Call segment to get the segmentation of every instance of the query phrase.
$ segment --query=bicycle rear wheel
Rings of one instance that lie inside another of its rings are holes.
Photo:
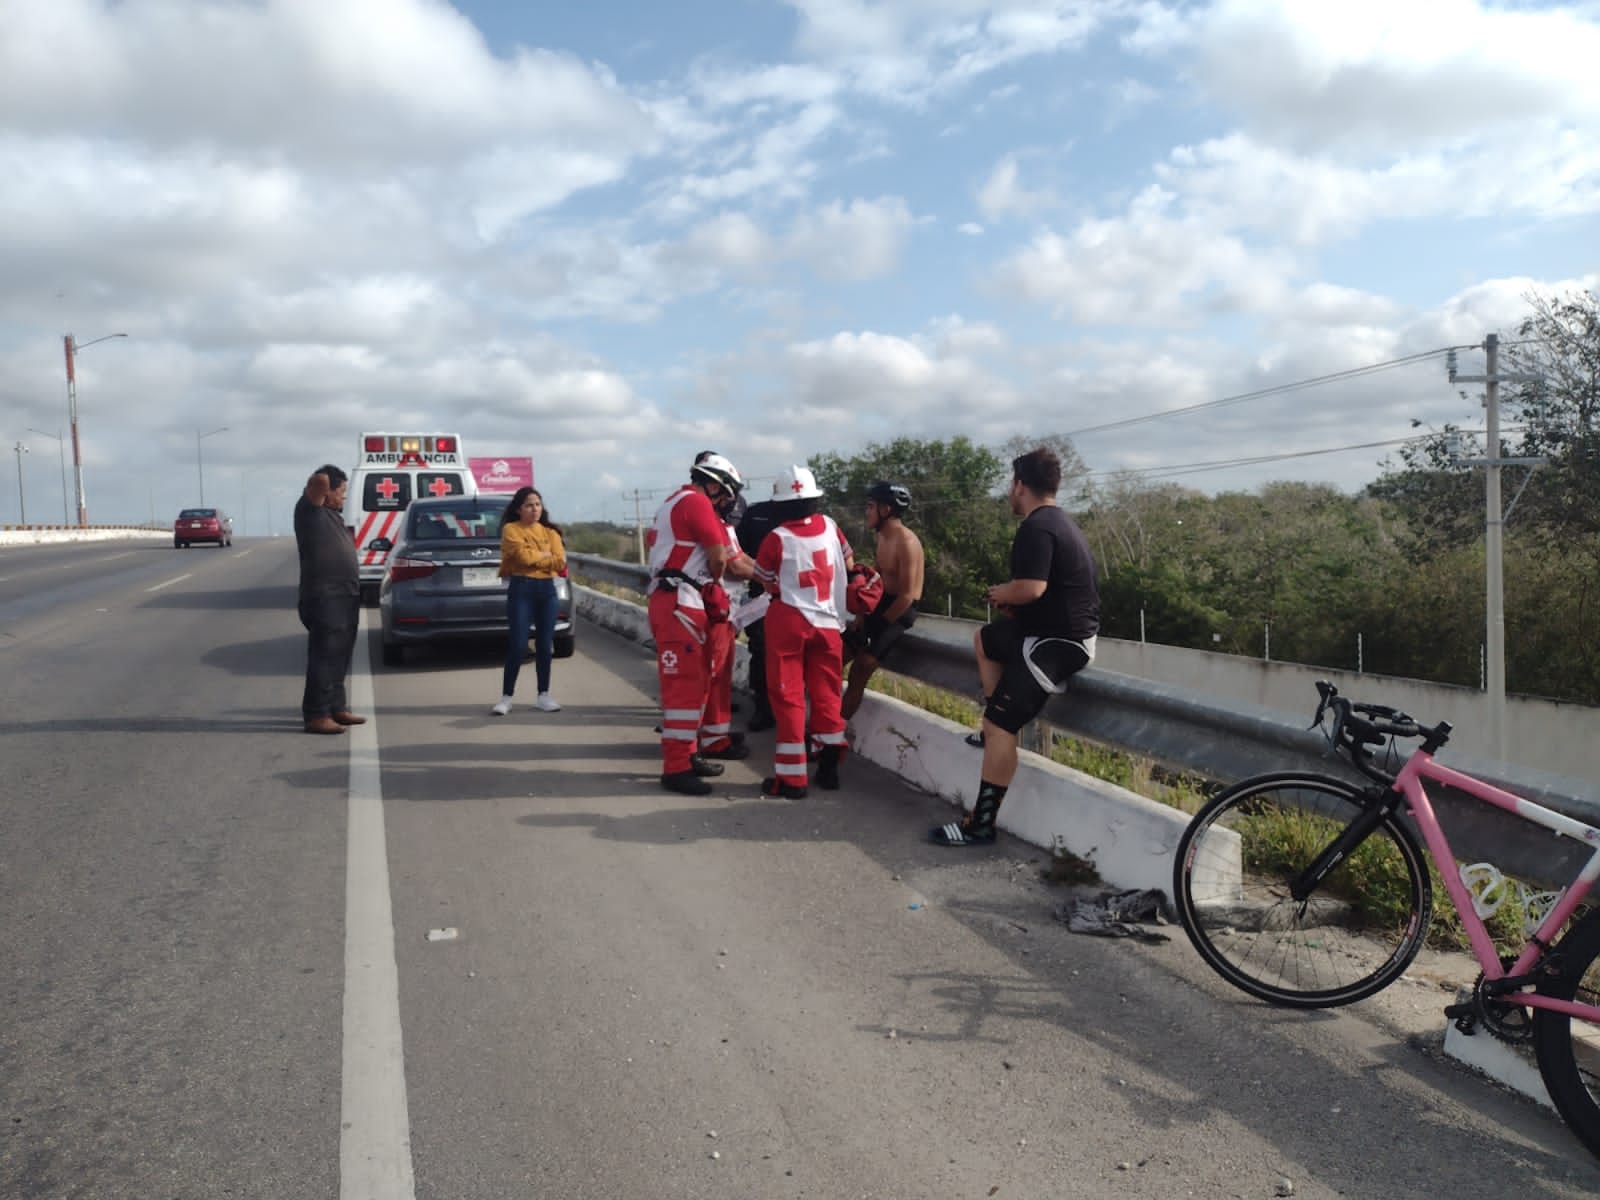
[[[1421,848],[1408,830],[1391,814],[1320,883],[1317,893],[1301,902],[1290,896],[1290,884],[1370,803],[1362,790],[1337,778],[1307,773],[1283,773],[1245,779],[1217,796],[1199,811],[1179,841],[1174,879],[1175,906],[1181,923],[1196,950],[1222,977],[1248,994],[1275,1004],[1305,1008],[1335,1007],[1366,998],[1389,984],[1405,970],[1423,944],[1432,912],[1432,892]]]
[[[1537,1062],[1551,1100],[1565,1122],[1592,1153],[1600,1156],[1600,1025],[1536,1008],[1533,1017],[1533,1033]],[[1600,1006],[1600,910],[1594,910],[1569,929],[1551,953],[1551,960],[1560,964],[1555,978],[1541,983],[1537,991],[1547,996]]]

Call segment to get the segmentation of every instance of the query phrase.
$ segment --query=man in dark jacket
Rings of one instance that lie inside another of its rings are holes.
[[[293,512],[300,567],[298,614],[309,635],[306,677],[302,708],[306,733],[329,735],[343,734],[347,726],[363,724],[366,718],[351,713],[345,688],[359,624],[360,591],[357,550],[342,515],[349,479],[338,466],[326,465],[312,475]]]
[[[749,656],[749,686],[753,696],[753,712],[747,724],[749,731],[757,732],[772,728],[776,724],[767,693],[765,622],[762,618],[745,627]],[[768,500],[749,504],[738,522],[735,532],[742,550],[753,561],[765,536],[781,523],[775,502]],[[752,582],[747,589],[750,597],[758,596],[764,591],[760,583]]]

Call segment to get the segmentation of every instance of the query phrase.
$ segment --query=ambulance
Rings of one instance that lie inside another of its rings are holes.
[[[388,553],[399,531],[401,516],[414,498],[477,494],[477,488],[457,434],[362,433],[361,449],[347,495],[345,514],[357,547],[362,595],[369,602],[375,600],[386,569]]]

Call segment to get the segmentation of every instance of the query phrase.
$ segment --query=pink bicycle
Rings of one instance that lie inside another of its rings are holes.
[[[1448,740],[1449,723],[1426,727],[1396,709],[1341,698],[1333,684],[1318,682],[1320,701],[1314,722],[1372,783],[1366,787],[1316,772],[1292,771],[1248,778],[1214,797],[1196,814],[1179,842],[1174,879],[1175,906],[1183,928],[1205,961],[1230,983],[1265,1002],[1304,1008],[1333,1007],[1369,997],[1400,977],[1424,943],[1434,906],[1425,853],[1432,858],[1481,970],[1470,1001],[1444,1009],[1464,1033],[1483,1028],[1502,1040],[1533,1043],[1540,1072],[1558,1113],[1589,1149],[1600,1156],[1600,907],[1574,917],[1600,872],[1600,830],[1436,762],[1433,756]],[[1576,877],[1561,892],[1534,894],[1502,878],[1489,863],[1460,868],[1423,787],[1426,779],[1445,785],[1594,849]],[[1523,905],[1526,942],[1516,955],[1502,959],[1484,921],[1512,892]],[[1422,739],[1396,772],[1385,768],[1398,760],[1397,739]],[[1403,817],[1408,814],[1422,834],[1422,845]]]

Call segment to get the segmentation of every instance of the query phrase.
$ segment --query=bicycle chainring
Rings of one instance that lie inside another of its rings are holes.
[[[1473,984],[1472,1003],[1478,1023],[1500,1041],[1511,1044],[1525,1043],[1532,1038],[1532,1010],[1516,1004],[1508,997],[1495,997],[1485,994],[1485,976],[1481,972]],[[1503,966],[1509,969],[1513,960],[1502,959]]]

